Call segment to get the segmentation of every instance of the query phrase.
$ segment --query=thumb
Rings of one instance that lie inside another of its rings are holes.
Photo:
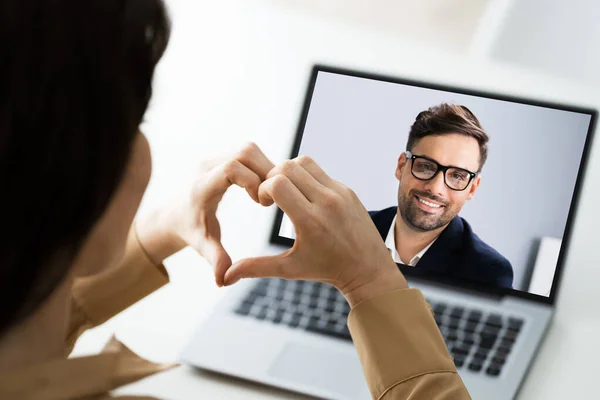
[[[289,257],[285,257],[287,252],[277,255],[243,259],[237,262],[226,271],[224,278],[225,287],[231,285],[243,278],[276,277],[290,279],[292,268],[289,267],[292,261]]]
[[[229,255],[222,245],[220,241],[215,238],[210,238],[203,241],[202,245],[196,248],[201,255],[212,265],[217,286],[221,287],[224,283],[224,277],[225,273],[232,263],[231,257]]]

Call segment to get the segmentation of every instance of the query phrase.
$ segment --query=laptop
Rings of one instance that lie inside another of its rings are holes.
[[[446,266],[443,274],[425,265],[435,252],[443,251],[442,233],[414,265],[399,264],[411,287],[419,288],[431,305],[437,322],[460,375],[473,399],[497,400],[514,398],[550,325],[556,301],[597,114],[595,110],[409,80],[318,65],[313,68],[291,157],[308,154],[331,176],[354,190],[372,216],[396,215],[399,182],[394,173],[401,153],[406,151],[408,133],[418,113],[440,104],[465,105],[477,118],[490,138],[487,161],[480,174],[481,183],[472,199],[464,204],[458,215],[470,231],[507,262],[509,274],[494,281],[463,275]],[[322,283],[271,278],[243,280],[232,287],[229,295],[218,303],[213,313],[202,322],[181,355],[182,363],[320,398],[344,400],[365,400],[371,398],[346,322],[350,307],[333,287]],[[294,228],[281,210],[277,210],[271,235],[263,254],[278,254],[293,244]],[[447,261],[458,256],[448,253]]]

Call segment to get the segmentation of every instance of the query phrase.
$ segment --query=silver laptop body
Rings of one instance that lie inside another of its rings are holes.
[[[358,357],[344,322],[349,309],[338,292],[324,284],[273,279],[243,280],[231,288],[229,293],[200,325],[181,355],[182,362],[201,368],[325,399],[354,400],[371,399]],[[589,116],[589,124],[585,127],[569,206],[564,212],[566,219],[561,243],[548,253],[546,245],[538,244],[538,258],[534,257],[520,290],[513,289],[501,291],[471,285],[451,284],[408,276],[409,286],[421,289],[433,308],[436,320],[454,358],[461,378],[474,399],[501,400],[514,398],[550,325],[580,187],[596,115],[595,111],[461,90],[315,65],[312,74],[292,158],[299,154],[312,99],[317,93],[316,86],[324,76],[334,75],[339,77],[396,84],[549,108]],[[533,293],[544,281],[536,261],[541,262],[541,248],[557,260],[547,295]],[[278,254],[294,242],[288,237],[280,237],[283,214],[278,211],[272,236],[263,254]]]

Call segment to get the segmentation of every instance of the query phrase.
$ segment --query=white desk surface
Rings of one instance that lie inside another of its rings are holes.
[[[170,0],[174,26],[171,44],[158,70],[153,101],[143,128],[150,140],[154,158],[154,174],[140,212],[160,203],[188,177],[198,161],[223,149],[251,140],[259,144],[274,161],[278,162],[289,156],[311,65],[317,62],[488,90],[589,104],[598,104],[592,88],[575,86],[565,81],[455,54],[446,53],[444,49],[420,46],[335,21],[320,19],[317,14],[297,13],[284,2],[271,0],[223,0],[216,2]],[[597,360],[600,356],[600,292],[597,284],[600,280],[600,254],[596,249],[600,241],[595,229],[600,221],[596,198],[600,192],[600,165],[594,148],[581,202],[554,323],[524,384],[519,399],[536,400],[587,398],[597,390]],[[191,250],[186,250],[166,261],[172,282],[104,325],[85,334],[76,347],[75,355],[98,351],[112,333],[144,357],[158,361],[174,361],[196,326],[227,289],[216,289],[209,266]],[[306,397],[229,378],[181,367],[125,388],[122,392],[151,394],[167,399],[302,399]],[[271,227],[273,210],[259,208],[239,190],[232,190],[225,198],[220,210],[225,245],[234,259],[255,254],[266,241]]]

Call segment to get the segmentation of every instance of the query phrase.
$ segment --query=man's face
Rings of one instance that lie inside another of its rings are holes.
[[[403,152],[399,158],[396,172],[396,176],[399,181],[398,204],[400,214],[406,224],[415,231],[424,232],[435,230],[446,226],[460,211],[466,201],[471,199],[480,183],[480,176],[474,178],[464,191],[456,191],[449,188],[444,182],[444,175],[441,170],[433,179],[425,182],[414,177],[411,172],[412,163]],[[458,134],[430,135],[419,140],[411,151],[413,155],[427,157],[442,165],[462,168],[472,172],[478,172],[480,155],[478,143],[474,138]]]

